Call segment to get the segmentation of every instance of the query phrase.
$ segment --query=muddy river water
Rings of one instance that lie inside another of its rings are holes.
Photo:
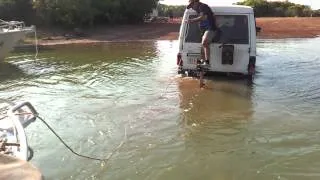
[[[293,180],[320,179],[320,38],[310,39],[258,40],[257,73],[252,84],[248,84],[246,80],[221,77],[213,77],[207,80],[207,89],[199,89],[197,80],[176,76],[176,55],[178,46],[177,41],[154,41],[104,44],[83,46],[79,45],[68,45],[41,50],[35,61],[34,52],[16,52],[11,54],[1,66],[0,98],[12,101],[26,100],[31,102],[40,114],[75,151],[90,156],[104,158],[113,155],[107,163],[81,158],[71,153],[44,125],[41,121],[37,121],[29,126],[26,130],[29,142],[34,151],[34,156],[31,162],[40,169],[47,179],[62,179],[160,180],[175,179],[193,180],[198,179],[207,180],[211,179],[228,180],[265,180],[276,179]],[[113,150],[122,143],[121,148]]]

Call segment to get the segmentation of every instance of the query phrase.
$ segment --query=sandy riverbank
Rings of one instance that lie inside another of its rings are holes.
[[[39,28],[37,31],[38,37],[38,43],[41,45],[51,45],[75,43],[83,44],[104,42],[125,41],[159,40],[177,40],[179,33],[180,23],[180,19],[176,19],[172,22],[164,23],[147,23],[139,25],[123,25],[99,27],[86,30],[81,30],[81,37],[74,35],[74,32],[68,32],[55,29],[43,29]],[[262,32],[258,34],[258,38],[312,38],[320,35],[320,17],[314,17],[312,18],[257,18],[257,26],[262,27]],[[34,39],[30,39],[26,42],[32,43]]]

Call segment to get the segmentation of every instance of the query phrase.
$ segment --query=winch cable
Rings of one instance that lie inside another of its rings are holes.
[[[35,54],[36,53],[34,58],[36,59],[34,60],[37,60],[38,52],[38,44],[37,31],[35,25],[34,28],[34,34],[35,38],[34,36],[35,40],[35,52],[36,50]]]
[[[54,130],[43,118],[36,114],[34,115],[41,120],[47,127],[64,145],[67,149],[68,149],[74,154],[80,157],[86,158],[88,159],[102,161],[106,162],[111,159],[111,158],[114,154],[114,152],[120,149],[123,145],[127,139],[127,131],[125,126],[124,129],[124,138],[118,146],[114,149],[112,151],[107,158],[103,158],[93,157],[81,154],[72,149],[55,131]],[[164,90],[164,92],[162,92],[159,98],[163,98],[165,94],[169,93],[168,92],[168,89],[173,82],[174,82],[174,78],[172,79],[171,79]]]
[[[114,154],[114,152],[121,148],[125,142],[125,141],[127,138],[127,134],[126,127],[124,127],[124,140],[115,148],[114,148],[108,156],[107,158],[102,158],[94,157],[86,155],[81,154],[72,149],[55,131],[41,116],[37,115],[35,116],[40,119],[47,127],[60,141],[60,142],[64,144],[64,146],[74,154],[80,157],[84,158],[106,162],[110,160]],[[35,27],[34,31],[35,49],[35,60],[37,60],[38,52],[39,54],[38,48],[38,44],[37,31]],[[163,93],[162,92],[159,98],[163,97],[166,94],[169,87],[173,82],[173,78],[168,84],[165,89]],[[189,25],[186,30],[188,33],[189,29]],[[32,151],[32,155],[33,157],[33,153]],[[31,148],[30,150],[32,150]],[[179,63],[180,65],[180,62]]]
[[[105,163],[111,159],[115,152],[121,148],[127,139],[127,134],[126,125],[124,128],[124,138],[118,146],[112,150],[110,154],[105,158],[94,157],[86,155],[81,154],[77,152],[68,145],[55,131],[44,119],[37,113],[33,115],[35,116],[35,117],[40,119],[47,127],[60,141],[64,146],[74,154],[80,157],[93,160],[102,161]],[[164,90],[164,92],[162,92],[159,98],[165,97],[163,96],[168,93],[168,89],[173,82],[174,82],[175,78],[171,79]],[[33,150],[29,147],[28,147],[31,154],[30,153],[30,157],[28,157],[28,161],[29,160],[33,157]],[[18,114],[14,114],[16,115],[25,114],[31,114],[29,113],[22,113]],[[180,93],[179,95],[181,95]]]
[[[116,151],[120,148],[121,148],[127,138],[126,126],[124,129],[124,140],[114,149],[112,151],[108,156],[107,158],[103,158],[93,157],[81,154],[72,149],[55,131],[54,130],[43,118],[38,115],[36,117],[40,119],[54,135],[64,144],[66,148],[67,148],[74,154],[80,157],[86,158],[88,159],[102,161],[107,162],[113,156],[115,151]]]

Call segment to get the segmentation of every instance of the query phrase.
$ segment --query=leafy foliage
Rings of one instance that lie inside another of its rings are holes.
[[[32,5],[32,0],[0,0],[0,18],[4,20],[20,20],[22,19],[27,22],[32,22],[34,14],[33,8]]]
[[[171,6],[160,4],[158,4],[159,0],[0,0],[0,18],[6,20],[15,20],[24,21],[27,23],[34,23],[38,25],[44,25],[51,26],[53,25],[67,27],[79,27],[87,25],[109,24],[130,23],[137,23],[142,22],[145,15],[151,12],[153,8],[157,8],[159,12],[159,16],[167,16],[179,17],[183,16],[186,6]],[[238,4],[245,5],[253,7],[257,17],[274,16],[282,17],[286,16],[320,16],[320,10],[312,11],[310,7],[287,2],[271,2],[264,0],[247,0],[237,3]]]
[[[27,18],[31,19],[38,23],[46,25],[56,25],[68,27],[73,27],[87,25],[93,25],[99,23],[107,24],[110,23],[136,23],[143,20],[144,15],[152,11],[152,9],[156,7],[158,0],[0,0],[0,12],[1,18],[10,20],[15,19],[26,21]]]
[[[180,6],[172,6],[161,4],[158,6],[159,16],[163,16],[170,17],[168,16],[173,15],[175,17],[182,17],[186,8],[187,7],[182,5]]]
[[[289,17],[302,17],[319,16],[319,10],[317,11],[313,11],[309,6],[297,4],[292,3],[288,1],[280,2],[276,1],[256,0],[246,0],[244,1],[236,3],[239,5],[243,5],[250,6],[254,8],[255,14],[258,17]]]

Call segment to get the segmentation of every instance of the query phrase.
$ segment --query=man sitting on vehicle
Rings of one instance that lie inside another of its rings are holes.
[[[196,18],[190,19],[187,20],[187,23],[199,22],[200,29],[202,37],[202,45],[204,53],[204,56],[202,52],[201,51],[202,57],[202,62],[200,62],[207,66],[210,62],[210,44],[215,36],[217,30],[216,19],[210,7],[206,4],[202,3],[198,0],[189,0],[189,4],[187,8],[191,8],[195,10],[200,15]]]

